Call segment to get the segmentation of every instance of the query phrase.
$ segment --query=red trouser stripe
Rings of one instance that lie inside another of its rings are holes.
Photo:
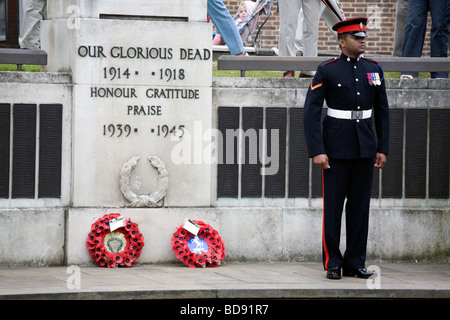
[[[322,185],[323,203],[323,228],[322,232],[323,244],[323,248],[325,256],[325,264],[324,262],[325,269],[328,269],[327,265],[329,260],[329,255],[325,239],[325,202],[324,183],[324,177],[323,168],[322,170]]]

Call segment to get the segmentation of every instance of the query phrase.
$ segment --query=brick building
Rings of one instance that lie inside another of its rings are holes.
[[[366,53],[374,55],[392,55],[395,29],[396,4],[397,0],[340,0],[341,6],[347,18],[365,16],[369,18],[367,29],[368,33]],[[277,47],[278,41],[278,37],[279,17],[277,8],[278,6],[278,0],[274,0],[271,16],[263,28],[262,41],[262,47],[266,48]],[[335,54],[340,52],[339,47],[321,18],[320,20],[318,45],[319,55]],[[227,6],[233,17],[241,0],[224,0],[225,5]],[[423,55],[429,55],[429,48],[430,38],[429,34],[430,26],[430,15],[428,18],[428,28],[425,39]]]
[[[391,55],[393,47],[395,27],[396,0],[340,0],[341,5],[347,18],[362,16],[369,16],[367,53],[377,55]],[[18,47],[19,23],[19,9],[17,0],[0,0],[0,7],[7,10],[0,10],[1,22],[8,26],[7,31],[0,26],[0,47]],[[267,48],[278,47],[278,28],[279,24],[278,5],[278,0],[273,0],[274,4],[271,15],[263,29],[262,43],[262,47]],[[319,29],[319,42],[318,44],[319,54],[335,54],[339,52],[339,47],[321,18]],[[223,0],[233,17],[236,12],[238,5],[242,0]],[[424,44],[423,55],[429,55],[429,33],[431,22],[430,15],[428,21],[428,28]]]

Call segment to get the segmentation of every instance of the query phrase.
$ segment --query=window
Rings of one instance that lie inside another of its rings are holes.
[[[6,39],[6,0],[0,0],[0,41],[5,41]]]

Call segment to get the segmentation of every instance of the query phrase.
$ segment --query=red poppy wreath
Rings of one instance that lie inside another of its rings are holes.
[[[141,254],[144,243],[144,239],[139,229],[137,224],[132,222],[131,219],[126,220],[118,213],[107,214],[100,218],[91,226],[91,230],[86,241],[86,245],[92,258],[98,266],[112,268],[117,266],[122,267],[128,267],[136,263]]]
[[[216,267],[221,264],[221,263],[225,257],[225,247],[222,239],[217,231],[209,225],[201,221],[194,220],[189,222],[196,226],[198,231],[196,235],[193,233],[185,229],[184,224],[178,227],[171,240],[172,248],[177,258],[187,266],[192,268],[199,267]]]

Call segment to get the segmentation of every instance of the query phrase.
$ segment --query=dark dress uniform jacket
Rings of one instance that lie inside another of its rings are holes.
[[[315,76],[308,91],[304,108],[304,120],[305,134],[309,156],[313,157],[319,154],[327,154],[329,158],[342,159],[373,158],[377,152],[388,154],[389,116],[389,108],[386,94],[383,71],[378,63],[370,59],[362,58],[353,59],[341,54],[341,56],[324,62],[319,65]],[[328,107],[340,110],[366,110],[373,109],[371,118],[358,120],[340,119],[326,116],[323,121],[323,135],[321,128],[322,111],[324,99]],[[373,75],[378,75],[380,82],[373,82],[368,78]],[[374,132],[373,123],[375,124],[376,132]]]

